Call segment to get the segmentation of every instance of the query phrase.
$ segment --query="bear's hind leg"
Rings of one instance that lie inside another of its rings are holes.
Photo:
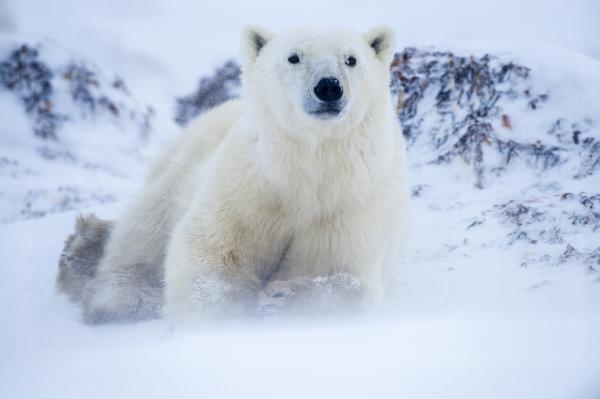
[[[130,322],[141,321],[160,317],[162,305],[162,287],[151,286],[146,284],[129,283],[125,285],[114,285],[107,281],[103,280],[97,280],[92,283],[92,288],[89,295],[86,295],[83,301],[83,317],[85,322],[91,324],[103,324],[117,322]]]
[[[95,275],[99,263],[104,253],[105,248],[113,227],[113,222],[100,219],[92,214],[84,216],[79,214],[75,226],[75,231],[67,239],[59,260],[59,269],[56,282],[58,291],[65,293],[73,302],[82,302],[86,288]]]
[[[163,266],[165,251],[171,232],[172,217],[170,212],[173,206],[169,196],[172,190],[170,185],[157,182],[149,187],[132,202],[115,224],[94,277],[83,294],[83,313],[85,322],[95,324],[136,321],[159,317],[161,313],[164,281],[164,270]]]

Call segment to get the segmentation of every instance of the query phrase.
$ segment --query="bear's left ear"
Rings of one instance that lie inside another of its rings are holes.
[[[363,35],[368,44],[373,50],[379,59],[387,66],[391,64],[395,49],[395,35],[392,29],[384,26],[372,29]]]
[[[257,26],[251,26],[245,28],[242,33],[242,52],[245,59],[248,64],[252,63],[258,56],[263,48],[273,36],[271,33]]]

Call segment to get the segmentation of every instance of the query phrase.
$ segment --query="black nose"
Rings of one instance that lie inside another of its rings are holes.
[[[325,102],[331,102],[339,100],[343,94],[343,90],[341,85],[338,79],[334,78],[322,78],[314,89],[314,92],[318,99]]]

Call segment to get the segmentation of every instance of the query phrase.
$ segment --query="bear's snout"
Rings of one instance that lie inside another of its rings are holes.
[[[315,86],[314,91],[315,94],[318,99],[324,102],[332,102],[340,100],[343,94],[343,89],[338,79],[331,77],[327,77],[319,80],[318,84]]]

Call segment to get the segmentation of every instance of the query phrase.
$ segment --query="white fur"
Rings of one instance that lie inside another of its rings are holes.
[[[344,30],[297,30],[273,35],[257,28],[244,31],[243,42],[245,61],[243,74],[244,92],[243,101],[232,101],[218,107],[196,120],[154,166],[143,193],[131,204],[117,223],[98,271],[98,278],[87,304],[90,313],[100,310],[122,314],[132,311],[144,295],[140,289],[133,299],[131,293],[148,272],[158,275],[159,283],[151,280],[149,285],[160,290],[160,281],[164,280],[165,315],[174,316],[191,313],[213,316],[235,313],[254,303],[261,288],[271,281],[347,273],[359,280],[366,299],[377,300],[382,296],[382,266],[393,259],[393,239],[405,223],[406,194],[404,142],[389,94],[389,67],[394,47],[393,33],[384,27],[362,35]],[[330,119],[318,119],[306,113],[302,105],[320,78],[333,75],[342,83],[347,104],[341,115]],[[344,63],[350,54],[357,58],[357,66],[350,67]],[[302,61],[294,66],[287,59],[294,52]]]

